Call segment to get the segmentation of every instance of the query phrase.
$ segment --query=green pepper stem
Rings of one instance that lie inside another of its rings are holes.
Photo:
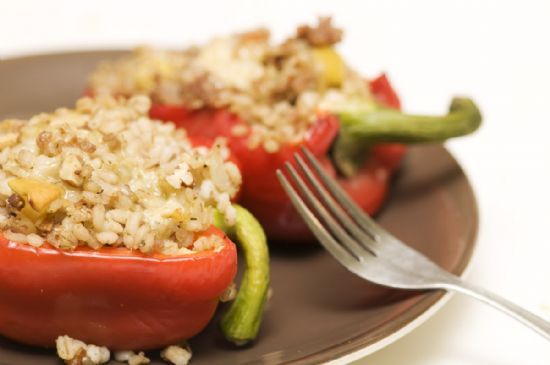
[[[389,142],[403,142],[407,143],[443,141],[447,139],[472,133],[480,126],[482,118],[478,108],[470,98],[453,98],[448,115],[441,116],[408,115],[392,109],[381,109],[356,113],[343,111],[338,114],[342,123],[342,127],[354,135],[362,137],[370,143]]]
[[[269,287],[269,255],[265,233],[259,223],[252,214],[241,206],[234,205],[237,212],[236,224],[230,227],[225,224],[222,217],[218,214],[215,220],[215,225],[237,241],[244,255],[245,263],[245,271],[236,297],[229,309],[223,316],[220,323],[222,331],[228,340],[238,345],[243,345],[253,340],[257,335],[262,321],[263,311]]]
[[[332,155],[334,161],[339,170],[346,175],[351,175],[357,168],[369,147],[377,143],[393,142],[406,143],[441,142],[453,137],[463,136],[472,133],[480,126],[482,118],[479,110],[474,102],[470,98],[457,98],[452,99],[448,115],[441,116],[408,115],[392,109],[382,109],[369,107],[361,108],[356,107],[347,109],[343,108],[335,111],[341,122],[341,128],[340,135],[333,148]]]

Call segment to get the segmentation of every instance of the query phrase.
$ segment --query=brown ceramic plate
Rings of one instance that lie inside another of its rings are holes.
[[[347,363],[386,345],[412,329],[443,303],[445,297],[442,292],[408,292],[389,289],[369,283],[348,272],[319,247],[272,247],[272,286],[274,294],[268,307],[260,336],[254,345],[243,349],[236,349],[225,342],[214,324],[190,342],[194,352],[193,365],[210,364],[314,364],[335,360],[340,363]],[[443,147],[435,145],[411,148],[406,162],[395,180],[391,198],[376,219],[397,236],[424,253],[447,269],[459,275],[465,270],[473,251],[478,221],[475,199],[466,177],[457,163]],[[36,56],[0,61],[0,117],[25,117],[61,106],[71,106],[84,89],[87,75],[101,59],[118,56],[121,52],[81,52]],[[0,338],[0,365],[33,365],[59,364],[54,352],[25,346]],[[154,364],[161,363],[156,357]]]

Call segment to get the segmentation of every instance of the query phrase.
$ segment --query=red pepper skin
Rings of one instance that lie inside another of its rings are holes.
[[[259,194],[253,197],[245,195],[241,203],[254,213],[255,217],[261,222],[264,229],[270,239],[277,242],[294,244],[311,243],[314,239],[313,235],[289,200],[281,198],[269,191],[263,195]],[[350,179],[335,176],[336,171],[327,157],[319,159],[328,174],[337,180],[340,185],[344,190],[361,209],[369,214],[375,214],[383,204],[388,192],[391,175],[390,169],[374,157],[369,159],[361,169]]]
[[[371,90],[378,102],[387,107],[395,109],[401,109],[401,104],[399,98],[397,94],[391,85],[385,73],[383,73],[376,78],[370,81],[369,85]]]
[[[105,346],[113,350],[142,350],[158,348],[192,337],[203,329],[211,319],[217,306],[218,298],[234,279],[237,259],[235,245],[216,228],[212,228],[206,232],[223,237],[224,243],[220,251],[206,251],[178,257],[158,255],[147,256],[140,253],[121,248],[103,248],[97,251],[86,248],[79,248],[72,252],[62,251],[47,245],[37,248],[28,245],[13,243],[0,236],[0,329],[0,334],[17,341],[36,346],[53,347],[57,336],[68,335],[88,343]]]
[[[247,148],[247,136],[235,137],[231,132],[233,127],[243,122],[237,116],[226,110],[207,110],[190,111],[178,105],[153,105],[150,112],[152,118],[175,122],[178,127],[185,128],[190,136],[200,136],[210,138],[221,136],[227,137],[230,149],[240,163],[243,177],[241,204],[249,209],[258,219],[271,240],[295,242],[311,242],[314,238],[287,198],[275,175],[276,170],[283,167],[286,161],[294,162],[292,155],[299,150],[302,145],[308,147],[317,158],[321,160],[327,171],[336,178],[334,168],[327,157],[327,153],[338,132],[339,122],[335,116],[329,114],[321,115],[318,120],[312,127],[302,143],[297,145],[283,145],[277,153],[268,153],[261,146],[253,149]],[[381,207],[388,193],[388,187],[392,173],[398,168],[406,150],[405,145],[394,143],[374,145],[363,168],[350,179],[337,178],[343,188],[363,210],[370,214],[375,214]],[[387,107],[399,109],[401,104],[398,97],[384,73],[368,83],[376,100]]]
[[[399,166],[406,151],[406,146],[398,143],[388,143],[384,144],[380,144],[372,147],[371,152],[382,164],[388,168],[390,172],[394,172]],[[391,85],[385,73],[381,75],[370,81],[370,87],[371,91],[378,102],[387,107],[395,109],[401,109],[401,104],[397,94]]]

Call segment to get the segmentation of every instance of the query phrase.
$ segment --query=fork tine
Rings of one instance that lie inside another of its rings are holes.
[[[349,212],[351,217],[362,227],[365,232],[372,236],[375,241],[380,240],[380,232],[386,235],[390,234],[377,225],[371,217],[366,214],[352,201],[338,184],[330,177],[327,174],[313,155],[306,147],[302,147],[301,149],[308,161],[313,167],[322,180],[328,188],[328,189],[343,207]]]
[[[307,206],[282,172],[281,170],[277,170],[276,173],[279,180],[291,201],[308,226],[320,242],[340,263],[347,267],[353,266],[358,263],[357,258],[351,253],[342,247],[323,226]]]
[[[372,254],[376,255],[376,242],[370,234],[368,234],[358,226],[356,222],[349,217],[338,203],[319,180],[308,165],[304,161],[300,155],[296,153],[294,157],[307,178],[321,198],[326,204],[334,216],[336,216],[339,220],[347,229],[350,232],[356,237],[360,244],[363,244],[365,248],[369,250]]]
[[[365,254],[373,254],[373,251],[368,251],[347,233],[328,212],[324,205],[315,197],[314,193],[310,190],[294,168],[289,162],[285,162],[285,166],[289,173],[301,192],[305,197],[319,217],[320,216],[334,236],[339,240],[342,246],[343,246],[351,252],[361,261]]]

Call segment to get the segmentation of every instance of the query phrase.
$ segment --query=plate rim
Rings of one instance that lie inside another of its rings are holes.
[[[440,310],[454,297],[455,293],[448,291],[439,298],[427,309],[414,319],[400,329],[386,337],[376,342],[350,353],[324,363],[328,365],[343,365],[351,363],[351,362],[363,359],[376,352],[396,342],[409,334],[426,322]],[[462,279],[467,277],[471,268],[472,259],[470,259],[463,273],[458,276]]]
[[[286,364],[315,364],[309,360],[313,357],[327,355],[319,363],[330,365],[344,365],[365,358],[374,353],[388,346],[407,335],[424,323],[440,310],[454,296],[454,292],[447,291],[443,292],[435,291],[426,293],[423,298],[412,306],[402,314],[394,319],[395,320],[406,315],[412,311],[428,302],[426,307],[416,316],[403,324],[400,328],[381,338],[371,343],[352,349],[346,353],[340,354],[331,357],[331,352],[344,344],[337,344],[331,347],[289,362]],[[472,204],[472,209],[473,223],[471,235],[467,240],[467,249],[458,264],[455,274],[462,279],[465,279],[469,274],[478,245],[479,228],[480,224],[479,205],[477,197],[472,185],[471,180],[459,162],[450,151],[446,148],[444,144],[440,144],[439,149],[449,157],[459,169],[466,182],[466,193],[470,196]],[[366,333],[362,333],[346,342],[353,343],[360,342],[365,337]]]
[[[361,344],[361,340],[368,333],[362,333],[345,342],[356,346],[349,350],[343,349],[335,355],[335,350],[344,346],[344,343],[339,343],[321,350],[287,362],[285,364],[316,364],[320,363],[332,365],[346,364],[366,357],[371,354],[384,348],[402,338],[424,323],[436,313],[453,297],[455,293],[448,292],[435,292],[423,294],[423,298],[393,320],[404,317],[416,308],[424,306],[414,318],[405,321],[401,327],[371,343]],[[466,194],[471,197],[473,222],[471,235],[467,240],[467,249],[458,264],[456,275],[462,278],[466,277],[470,271],[477,248],[480,222],[479,203],[470,178],[459,162],[443,143],[438,148],[451,159],[464,177],[466,182]],[[75,47],[34,52],[28,51],[0,56],[0,64],[7,62],[9,63],[47,57],[71,56],[101,54],[122,55],[129,52],[136,47],[100,47],[96,48],[84,46],[83,48]]]

